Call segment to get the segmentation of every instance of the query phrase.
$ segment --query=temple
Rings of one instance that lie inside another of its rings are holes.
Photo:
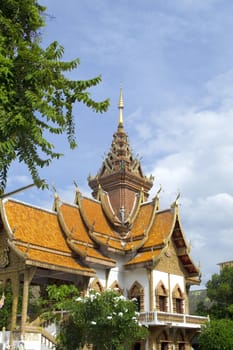
[[[120,90],[118,127],[113,137],[110,149],[98,173],[88,178],[88,183],[92,191],[93,198],[84,197],[75,185],[74,203],[65,203],[56,192],[52,210],[47,210],[9,198],[2,199],[0,205],[0,278],[3,286],[10,282],[13,297],[11,322],[6,326],[5,337],[13,350],[22,341],[25,349],[43,350],[52,349],[56,341],[46,324],[31,319],[28,311],[29,289],[32,285],[40,288],[57,282],[72,283],[85,293],[91,288],[102,291],[108,288],[116,288],[128,298],[136,298],[138,302],[139,319],[142,324],[148,326],[150,334],[146,342],[136,343],[133,350],[189,350],[193,347],[192,343],[206,318],[189,314],[188,294],[190,286],[200,284],[200,271],[191,258],[190,251],[182,228],[179,214],[178,197],[169,208],[161,209],[158,190],[153,199],[149,201],[149,193],[153,184],[153,176],[147,177],[143,172],[140,161],[132,154],[127,134],[124,129],[123,109],[125,104]],[[17,318],[17,309],[20,285],[23,285],[23,298],[21,315]]]

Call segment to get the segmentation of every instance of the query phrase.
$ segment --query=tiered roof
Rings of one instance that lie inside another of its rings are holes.
[[[123,101],[121,92],[119,107],[120,111],[118,129],[113,141],[110,152],[97,176],[89,181],[94,193],[95,199],[84,197],[77,188],[74,203],[64,203],[56,193],[55,198],[54,211],[49,211],[10,199],[1,200],[1,209],[2,231],[6,236],[8,247],[27,265],[87,276],[95,276],[95,268],[100,267],[108,269],[116,265],[119,256],[125,256],[125,269],[141,267],[152,268],[158,264],[160,258],[169,252],[169,246],[172,242],[186,277],[199,279],[199,270],[192,261],[180,222],[177,200],[169,209],[159,210],[159,191],[153,200],[148,201],[149,189],[152,185],[152,180],[143,175],[140,162],[133,158],[123,127]],[[119,215],[119,208],[126,210],[127,215]],[[123,195],[129,195],[130,199],[127,203],[127,197],[120,203]],[[119,169],[121,164],[125,164],[123,168]],[[146,186],[141,188],[142,183]]]
[[[114,133],[112,143],[109,151],[105,159],[99,172],[93,177],[89,177],[89,185],[93,191],[92,193],[95,198],[99,199],[101,189],[106,192],[108,199],[101,197],[101,198],[106,206],[107,215],[111,212],[114,217],[114,221],[118,220],[125,223],[128,221],[135,202],[139,193],[142,192],[144,199],[147,199],[149,195],[149,191],[153,184],[152,177],[149,178],[144,176],[139,159],[133,156],[129,143],[127,134],[124,129],[123,120],[123,110],[124,106],[122,93],[122,89],[120,92],[119,106],[119,118],[117,131]]]
[[[25,265],[34,266],[78,274],[87,275],[94,275],[94,270],[79,263],[78,259],[70,249],[62,231],[56,213],[36,207],[10,199],[1,202],[1,217],[7,237],[9,247],[14,250],[18,257],[24,261]]]

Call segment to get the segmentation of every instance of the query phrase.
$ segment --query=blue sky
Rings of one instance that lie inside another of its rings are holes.
[[[101,166],[104,155],[109,150],[113,133],[117,129],[119,89],[122,85],[125,105],[124,112],[124,122],[134,154],[139,154],[144,172],[155,176],[154,187],[151,192],[152,198],[161,184],[163,189],[161,196],[161,207],[165,208],[172,203],[180,190],[180,208],[181,220],[187,240],[192,242],[191,254],[195,262],[201,265],[203,286],[213,273],[219,271],[217,264],[227,260],[233,260],[233,122],[233,47],[232,43],[233,23],[233,2],[225,0],[121,0],[117,1],[103,0],[87,0],[83,1],[71,0],[43,0],[39,2],[47,7],[47,26],[42,30],[43,46],[56,40],[65,47],[64,58],[68,60],[79,57],[81,61],[80,67],[72,75],[72,79],[88,79],[101,74],[103,83],[91,90],[92,97],[98,100],[110,98],[111,104],[107,113],[99,115],[80,105],[75,106],[74,113],[76,117],[76,131],[78,147],[75,151],[70,151],[64,136],[53,140],[58,150],[65,154],[62,159],[53,162],[49,168],[41,171],[41,176],[47,179],[50,186],[54,184],[61,198],[65,200],[74,200],[74,178],[83,194],[90,193],[87,183],[88,174],[95,175]],[[51,188],[43,192],[33,189],[18,194],[15,198],[44,207],[51,208],[53,203],[53,192]],[[31,183],[31,179],[25,167],[15,163],[11,169],[7,191]]]

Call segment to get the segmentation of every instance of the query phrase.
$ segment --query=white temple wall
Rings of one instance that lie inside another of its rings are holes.
[[[147,270],[143,269],[125,270],[123,266],[125,262],[123,258],[117,260],[117,265],[109,271],[107,283],[106,282],[106,276],[107,278],[106,270],[98,268],[96,270],[97,276],[99,281],[104,288],[111,288],[116,281],[119,286],[123,291],[123,294],[127,297],[129,291],[135,282],[137,282],[143,287],[144,291],[144,311],[150,311],[149,285],[148,274]],[[154,305],[156,305],[156,295],[155,290],[161,281],[168,292],[168,312],[172,312],[173,308],[172,291],[173,293],[174,288],[178,285],[181,291],[185,295],[185,290],[184,277],[182,276],[159,271],[153,270],[153,291]],[[186,305],[184,302],[184,312],[186,312]]]
[[[149,311],[149,285],[148,274],[147,270],[143,269],[135,269],[133,270],[125,270],[124,278],[125,276],[124,286],[126,291],[130,289],[136,281],[137,282],[144,288],[144,309],[145,311]]]
[[[103,288],[105,288],[106,284],[106,271],[105,269],[95,268],[96,273],[97,277]],[[94,278],[93,277],[90,281],[90,285],[91,283]]]
[[[171,292],[174,289],[177,284],[178,284],[181,291],[183,293],[185,292],[184,287],[184,277],[182,276],[174,275],[170,274],[170,280]]]
[[[108,279],[108,283],[107,287],[109,288],[115,283],[113,282],[117,282],[119,286],[123,291],[124,289],[124,273],[125,275],[124,265],[126,262],[127,261],[125,257],[117,256],[118,257],[114,256],[112,258],[116,260],[116,266],[112,268],[111,269],[109,273]]]
[[[185,294],[184,279],[184,277],[182,276],[168,273],[154,270],[153,273],[153,279],[154,301],[154,305],[156,304],[155,295],[155,291],[159,283],[162,282],[169,294],[169,303],[168,301],[169,312],[172,312],[173,308],[172,291],[173,293],[174,288],[178,285],[181,291],[181,292]]]

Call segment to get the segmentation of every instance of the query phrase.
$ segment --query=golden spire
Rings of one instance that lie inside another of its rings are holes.
[[[122,126],[123,126],[123,113],[124,103],[123,99],[122,88],[120,88],[120,94],[118,107],[119,109],[119,118],[118,122],[119,124],[117,125]]]

